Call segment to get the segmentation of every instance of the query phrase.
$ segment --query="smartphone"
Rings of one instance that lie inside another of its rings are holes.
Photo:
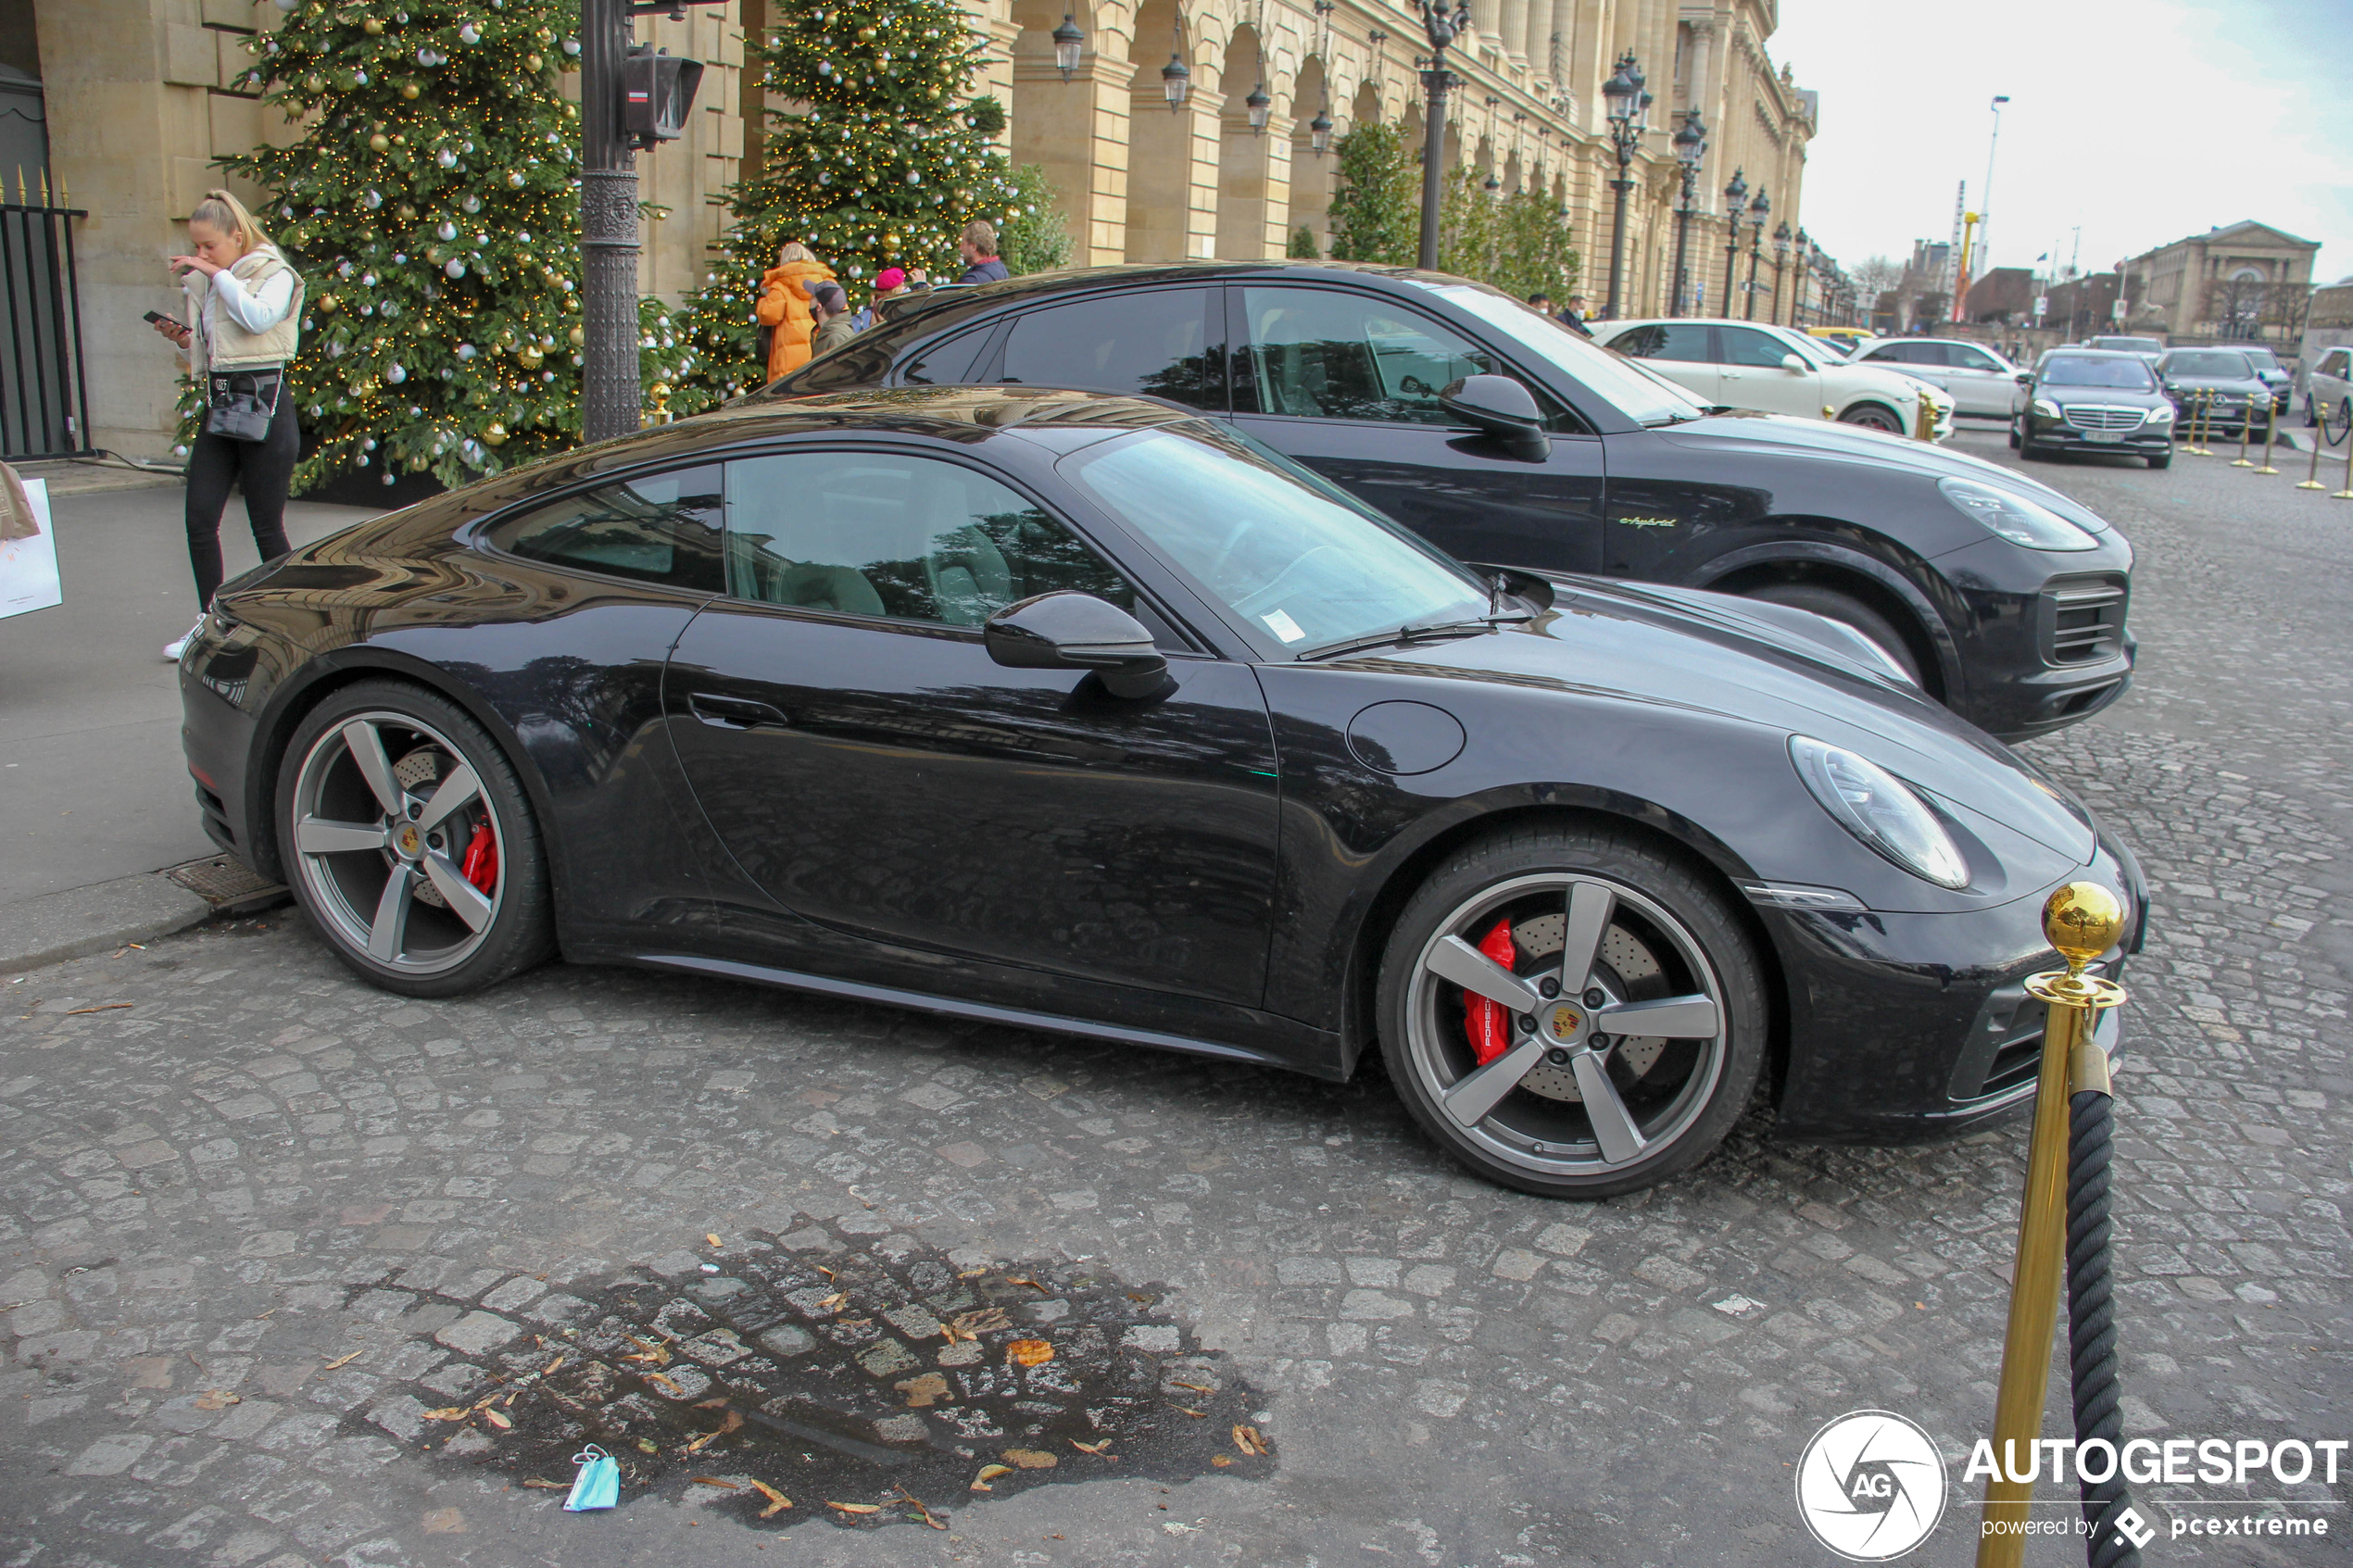
[[[162,324],[167,323],[175,328],[181,328],[182,324],[177,320],[155,311],[150,310],[144,313],[143,320],[151,324]]]

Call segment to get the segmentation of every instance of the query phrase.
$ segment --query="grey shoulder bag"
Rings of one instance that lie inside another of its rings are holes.
[[[242,442],[258,443],[266,439],[283,388],[283,376],[281,369],[217,371],[208,376],[208,414],[205,429],[209,433]]]

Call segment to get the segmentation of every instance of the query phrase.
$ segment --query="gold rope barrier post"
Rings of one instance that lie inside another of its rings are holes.
[[[2317,470],[2325,435],[2325,423],[2314,427],[2312,441],[2312,450],[2306,481],[2298,483],[2296,488],[2310,490],[2325,490],[2324,483],[2317,480]]]
[[[2331,498],[2353,500],[2353,418],[2349,418],[2347,444],[2346,488],[2332,494]],[[2325,435],[2325,425],[2321,434]]]
[[[2095,1013],[2126,999],[2120,987],[2082,971],[2122,935],[2124,910],[2115,895],[2097,884],[2075,881],[2055,891],[2045,904],[2045,936],[2069,965],[2065,972],[2048,972],[2027,979],[2027,990],[2048,1004],[2020,1223],[1994,1433],[1995,1474],[1986,1482],[1977,1568],[2021,1568],[2033,1482],[2009,1480],[2013,1469],[2032,1472],[2032,1446],[2041,1429],[2065,1258],[2066,1176],[2070,1082],[2097,1054],[2100,1079],[2105,1079],[2106,1056],[2092,1039]]]
[[[2241,468],[2251,468],[2255,466],[2246,457],[2251,439],[2254,401],[2250,396],[2243,406],[2241,445],[2239,456],[2230,466]],[[2270,408],[2268,386],[2265,395],[2265,408]]]
[[[2190,455],[2207,455],[2199,441],[2199,433],[2206,404],[2203,393],[2193,393],[2188,400],[2190,406],[2187,409],[2188,444],[2182,450]]]
[[[2280,410],[2274,406],[2270,406],[2267,417],[2266,439],[2263,451],[2263,462],[2253,470],[2259,474],[2275,474],[2279,471],[2272,464],[2273,445],[2278,432]]]

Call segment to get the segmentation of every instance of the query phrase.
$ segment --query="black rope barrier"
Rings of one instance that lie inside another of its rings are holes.
[[[2109,1213],[2113,1119],[2112,1098],[2108,1093],[2089,1089],[2073,1095],[2070,1104],[2067,1262],[2070,1365],[2081,1499],[2086,1526],[2087,1568],[2140,1568],[2141,1553],[2118,1525],[2132,1502],[2118,1457],[2122,1443],[2118,1379],[2117,1337],[2112,1301],[2112,1230]],[[2081,1479],[2082,1445],[2096,1440],[2106,1442],[2110,1460],[2107,1480]]]

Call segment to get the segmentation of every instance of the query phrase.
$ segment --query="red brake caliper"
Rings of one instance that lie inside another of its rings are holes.
[[[1466,991],[1464,1025],[1478,1065],[1483,1066],[1503,1054],[1508,1047],[1510,1031],[1508,1010],[1494,1000]],[[1501,919],[1476,947],[1480,953],[1507,970],[1514,968],[1516,955],[1508,919]]]
[[[478,822],[461,862],[461,873],[468,882],[484,894],[494,892],[497,879],[498,862],[497,844],[488,821],[486,817]]]

